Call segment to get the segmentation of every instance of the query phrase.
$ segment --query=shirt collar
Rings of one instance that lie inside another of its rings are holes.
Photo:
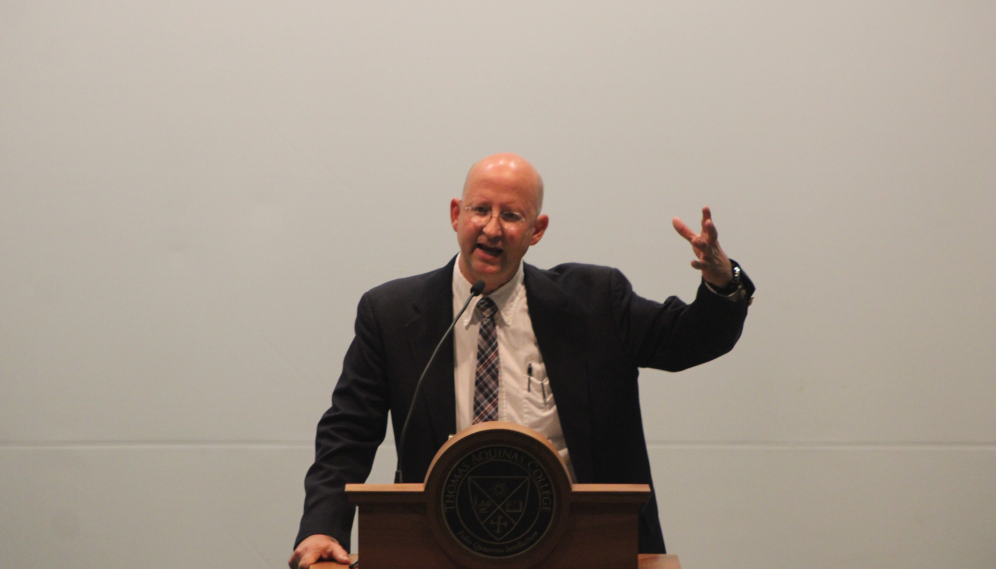
[[[516,308],[522,297],[524,276],[524,264],[521,260],[514,276],[507,282],[487,296],[493,300],[498,308],[500,316],[500,321],[506,325],[511,325]],[[453,268],[453,295],[461,307],[470,295],[470,290],[472,283],[468,282],[459,269],[460,259],[459,254]],[[472,302],[460,320],[460,324],[465,328],[478,321],[479,317],[475,308],[477,302]]]

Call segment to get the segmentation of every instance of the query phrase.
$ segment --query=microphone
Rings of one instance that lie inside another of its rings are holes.
[[[471,286],[470,292],[470,296],[452,322],[437,345],[431,356],[416,385],[413,397],[401,434],[400,440],[398,444],[398,457],[395,478],[395,483],[403,483],[402,466],[403,450],[407,432],[421,388],[424,379],[428,371],[435,360],[439,350],[452,331],[455,325],[470,304],[471,300],[482,293],[486,285],[483,280],[479,280]]]

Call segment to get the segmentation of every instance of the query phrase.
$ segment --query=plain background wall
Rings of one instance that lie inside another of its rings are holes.
[[[642,377],[642,402],[667,543],[686,568],[996,567],[996,254],[996,2],[713,2],[0,2],[0,567],[282,567],[296,532],[315,427],[338,376],[360,294],[385,280],[435,269],[457,251],[447,209],[471,163],[494,151],[515,150],[533,161],[546,179],[550,231],[526,259],[541,267],[574,260],[620,267],[643,296],[692,298],[697,282],[689,247],[669,226],[674,214],[697,226],[699,207],[711,205],[724,246],[760,287],[743,338],[732,354],[679,375],[648,371]],[[394,447],[386,441],[372,479],[389,481]]]

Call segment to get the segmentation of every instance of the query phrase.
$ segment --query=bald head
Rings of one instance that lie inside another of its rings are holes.
[[[489,294],[510,280],[516,273],[523,257],[531,246],[539,242],[549,224],[548,216],[540,213],[543,197],[543,183],[535,168],[523,158],[515,154],[503,153],[486,157],[471,168],[466,179],[462,199],[454,198],[450,204],[451,223],[456,233],[460,251],[458,267],[470,284],[482,280],[485,284],[484,294]]]
[[[540,214],[543,200],[543,182],[537,170],[525,158],[513,153],[499,153],[487,157],[474,164],[468,173],[463,190],[463,198],[466,199],[468,190],[483,181],[521,187],[526,188],[531,195],[531,200],[535,207],[531,215],[536,216]]]

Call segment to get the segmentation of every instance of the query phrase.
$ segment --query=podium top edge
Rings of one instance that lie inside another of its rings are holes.
[[[579,504],[590,503],[645,504],[650,496],[650,486],[645,484],[573,484],[571,495],[572,501]]]
[[[576,493],[595,493],[599,492],[620,493],[650,493],[650,486],[646,484],[602,484],[572,484],[572,491]],[[420,492],[424,490],[424,484],[420,483],[386,484],[362,484],[350,483],[345,486],[346,492],[391,492],[395,493]]]
[[[424,492],[424,484],[420,483],[384,484],[360,484],[350,483],[345,486],[346,493],[371,493],[378,492],[401,493]]]
[[[614,493],[626,493],[645,494],[649,495],[651,490],[649,484],[572,484],[572,491],[575,493],[595,493],[599,492]]]
[[[574,499],[584,502],[612,501],[635,502],[645,502],[650,496],[650,487],[646,484],[573,484],[571,493]],[[416,483],[404,484],[347,484],[345,488],[347,494],[352,500],[371,501],[399,501],[417,500],[424,494],[424,484]]]
[[[681,565],[677,556],[672,554],[638,554],[638,561],[639,569],[681,569]],[[312,569],[346,569],[348,565],[339,564],[333,561],[322,561],[312,565]],[[351,554],[350,561],[356,561],[359,557],[355,554]]]

